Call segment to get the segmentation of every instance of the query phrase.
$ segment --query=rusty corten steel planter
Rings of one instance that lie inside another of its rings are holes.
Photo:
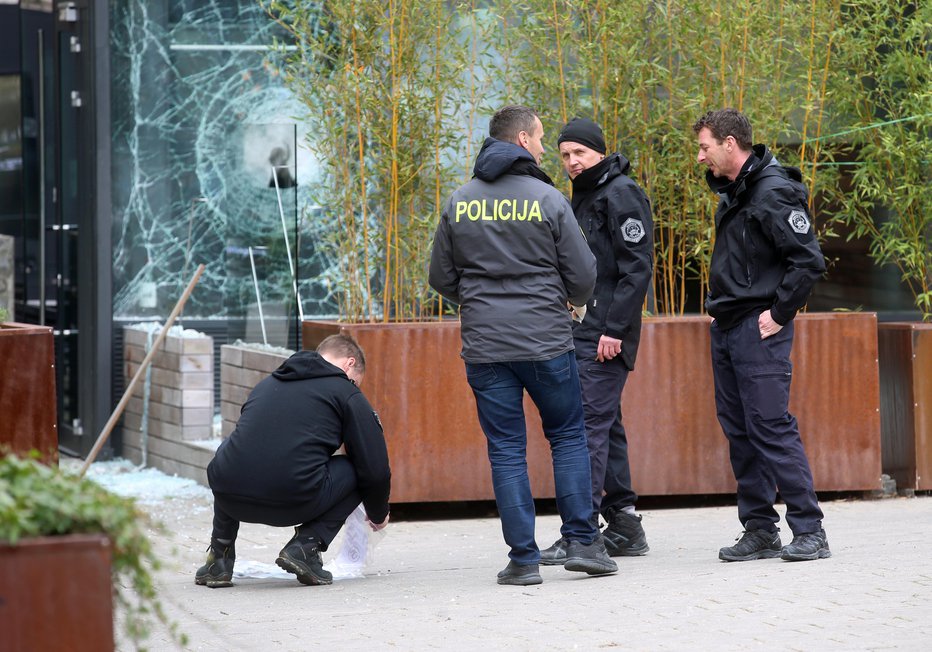
[[[16,546],[0,543],[0,648],[12,650],[54,650],[93,651],[112,650],[114,646],[113,625],[111,559],[109,539],[102,535],[69,535],[23,539]]]
[[[308,321],[303,324],[303,346],[314,349],[323,337],[342,330],[356,337],[367,353],[367,373],[363,388],[385,425],[393,471],[392,502],[455,501],[493,498],[486,446],[460,356],[459,322],[352,324]],[[645,318],[636,371],[630,375],[624,394],[623,412],[629,440],[634,489],[642,495],[674,495],[732,493],[736,490],[726,442],[715,416],[707,317]],[[797,416],[819,491],[876,489],[880,482],[879,397],[875,314],[868,313],[800,315],[796,324],[791,411]],[[534,405],[526,398],[528,429],[528,463],[535,497],[553,497],[553,483],[549,452]]]
[[[623,410],[635,488],[641,495],[667,495],[735,492],[735,483],[728,455],[728,447],[716,417],[710,353],[709,317],[646,318],[635,371],[630,376],[624,393]],[[879,396],[875,314],[871,313],[807,313],[796,317],[790,410],[797,418],[818,491],[866,490],[880,488]]]
[[[883,470],[896,480],[898,487],[919,490],[932,490],[932,324],[912,322],[891,322],[878,324],[880,358]]]
[[[362,389],[378,413],[385,429],[393,474],[391,502],[414,502],[484,500],[492,498],[491,474],[486,452],[485,438],[479,426],[474,398],[465,378],[464,365],[459,355],[461,347],[459,321],[363,324],[305,321],[302,330],[304,348],[313,349],[327,335],[343,330],[357,339],[366,353],[367,369]],[[530,466],[536,467],[548,462],[536,440],[543,438],[530,434],[529,449]],[[549,485],[534,484],[535,495],[546,496],[553,493],[551,476]]]
[[[0,449],[5,448],[21,454],[37,448],[48,462],[57,460],[58,439],[54,360],[54,342],[51,328],[7,322],[0,325]]]

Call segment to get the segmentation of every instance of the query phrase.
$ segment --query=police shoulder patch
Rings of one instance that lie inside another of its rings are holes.
[[[788,222],[793,231],[799,234],[807,233],[810,228],[810,222],[808,217],[804,211],[800,210],[792,210],[789,215]]]
[[[628,242],[636,243],[643,239],[645,232],[643,224],[640,219],[628,218],[621,226],[622,235],[624,240]]]

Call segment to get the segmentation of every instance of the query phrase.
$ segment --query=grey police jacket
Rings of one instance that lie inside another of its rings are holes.
[[[596,279],[596,263],[565,197],[555,188],[527,151],[513,143],[487,138],[478,155],[474,169],[475,177],[453,193],[441,216],[434,238],[429,271],[429,284],[444,297],[460,305],[463,359],[472,363],[548,360],[573,350],[572,323],[566,304],[582,305],[591,297]]]

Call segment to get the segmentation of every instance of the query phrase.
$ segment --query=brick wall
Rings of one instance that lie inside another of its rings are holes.
[[[143,418],[146,411],[146,382],[145,373],[139,380],[123,415],[123,455],[138,464],[142,462],[144,444],[147,464],[168,473],[191,478],[206,485],[206,468],[220,440],[213,440],[214,403],[213,342],[211,337],[191,337],[167,336],[150,364],[147,425],[143,432]],[[124,331],[124,375],[127,387],[146,356],[149,333],[144,329],[126,327]]]
[[[221,390],[220,395],[221,433],[224,438],[232,432],[239,417],[241,408],[253,388],[286,360],[293,352],[284,350],[272,352],[235,344],[221,346]]]

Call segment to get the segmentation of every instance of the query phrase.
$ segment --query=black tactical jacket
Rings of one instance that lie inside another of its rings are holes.
[[[388,515],[391,474],[386,444],[380,421],[366,398],[341,369],[329,363],[316,352],[300,351],[291,356],[270,376],[258,383],[244,404],[235,430],[219,447],[207,470],[209,485],[215,493],[259,505],[290,505],[308,502],[327,478],[327,463],[342,444],[356,472],[357,484],[368,518],[378,524]]]
[[[598,342],[602,334],[622,340],[622,358],[628,368],[633,370],[639,341],[643,304],[652,276],[653,254],[653,226],[649,201],[640,187],[628,175],[630,164],[626,158],[615,152],[573,179],[572,208],[596,259],[597,279],[594,294],[587,304],[586,314],[581,323],[574,324],[574,338]]]
[[[815,282],[825,271],[825,262],[814,233],[807,207],[807,193],[798,169],[781,167],[765,145],[755,145],[751,157],[733,183],[706,172],[706,178],[711,188],[720,194],[720,202],[715,216],[716,238],[711,263],[709,293],[706,302],[707,311],[722,329],[732,328],[749,315],[770,309],[773,319],[780,325],[788,323],[805,304]]]

